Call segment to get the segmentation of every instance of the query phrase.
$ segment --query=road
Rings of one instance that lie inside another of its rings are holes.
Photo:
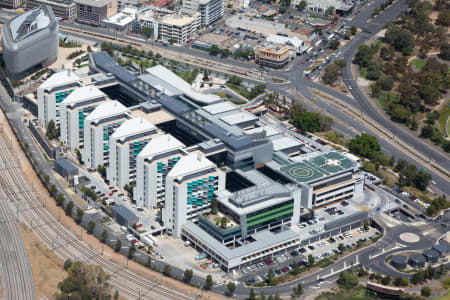
[[[17,219],[14,211],[10,204],[10,198],[8,194],[18,192],[10,188],[5,181],[10,168],[17,168],[16,162],[11,160],[11,156],[7,154],[8,149],[6,143],[0,139],[0,238],[0,257],[1,264],[0,268],[1,272],[2,285],[5,299],[36,299],[36,295],[31,267],[19,227],[19,223]]]

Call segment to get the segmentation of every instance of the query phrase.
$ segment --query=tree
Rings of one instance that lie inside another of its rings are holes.
[[[377,84],[379,85],[381,89],[385,91],[390,91],[393,87],[394,83],[393,78],[384,76],[377,80]]]
[[[387,275],[388,276],[384,276],[381,280],[381,283],[384,285],[389,285],[389,284],[391,281],[391,277]]]
[[[212,55],[217,55],[220,51],[219,47],[217,45],[213,44],[209,50],[209,53]]]
[[[274,273],[272,269],[269,269],[267,273],[267,283],[270,287],[271,286],[275,285],[276,281],[275,283],[275,277]]]
[[[133,244],[129,247],[128,256],[127,254],[128,258],[129,259],[133,259],[136,251],[136,248],[134,244]]]
[[[346,64],[345,60],[341,59],[339,59],[337,60],[333,63],[339,67],[339,69],[345,68]]]
[[[409,282],[408,278],[400,277],[396,277],[393,282],[394,285],[397,286],[408,286]]]
[[[72,266],[73,262],[70,258],[65,260],[63,268],[67,271],[71,266]]]
[[[247,299],[252,300],[256,300],[257,296],[256,298],[256,294],[253,288],[250,289],[249,298]]]
[[[348,290],[352,289],[358,285],[358,283],[359,279],[358,279],[357,275],[349,272],[341,272],[339,276],[339,278],[337,282],[339,286],[340,287]]]
[[[420,170],[415,176],[413,180],[414,184],[415,187],[423,191],[425,191],[427,188],[432,178],[431,174],[423,170]]]
[[[231,55],[231,53],[229,49],[223,49],[221,52],[221,56],[224,58],[226,58]]]
[[[408,166],[401,170],[399,176],[399,180],[398,182],[399,186],[412,186],[413,184],[414,179],[416,175],[417,169],[415,165],[408,165]]]
[[[339,243],[338,248],[339,251],[344,252],[345,250],[346,249],[344,244],[343,243]]]
[[[259,299],[260,300],[266,300],[265,293],[264,295],[264,291],[261,291],[261,293]]]
[[[354,35],[357,33],[357,27],[354,25],[352,25],[351,28],[351,34]]]
[[[208,71],[205,69],[204,68],[203,76],[202,80],[204,81],[208,81],[209,79],[208,75]]]
[[[331,6],[327,8],[325,12],[327,16],[328,15],[330,16],[333,15],[335,11],[335,7]]]
[[[58,300],[67,299],[109,299],[111,296],[110,287],[108,283],[110,276],[105,272],[101,266],[84,264],[80,262],[74,262],[67,271],[68,275],[65,279],[58,283],[58,292],[56,293],[54,298]]]
[[[422,127],[421,133],[421,137],[425,138],[429,138],[433,136],[434,132],[434,126],[430,124],[426,124],[426,125]]]
[[[171,269],[170,265],[165,264],[163,270],[163,275],[167,277],[171,277]]]
[[[425,297],[429,297],[431,294],[431,289],[427,286],[423,286],[425,287],[422,287],[421,291],[421,295]]]
[[[439,57],[445,60],[450,60],[450,44],[448,43],[443,42],[440,46],[440,52]]]
[[[103,178],[106,178],[106,167],[103,165],[98,165],[97,170]]]
[[[388,61],[392,60],[395,55],[394,51],[393,51],[392,47],[388,46],[389,47],[381,47],[380,52],[380,56],[383,60]]]
[[[441,11],[438,16],[436,20],[436,24],[440,26],[446,27],[450,26],[450,9],[446,9],[446,10]]]
[[[285,6],[281,6],[279,9],[279,13],[284,14],[287,12],[287,8]]]
[[[220,225],[222,229],[226,229],[227,227],[227,225],[229,221],[227,217],[222,217],[220,223]]]
[[[392,120],[403,123],[406,123],[410,118],[411,113],[409,109],[399,104],[395,104],[390,106],[390,113]]]
[[[117,290],[115,290],[114,295],[114,300],[119,300],[119,291]]]
[[[333,50],[335,50],[339,48],[340,42],[337,40],[331,40],[329,44],[329,48]]]
[[[335,64],[329,64],[325,69],[324,75],[322,76],[322,80],[327,84],[333,84],[339,77],[339,67]]]
[[[65,198],[63,194],[59,193],[56,198],[56,202],[57,206],[63,207],[64,206]]]
[[[294,287],[293,290],[293,295],[296,297],[300,296],[300,294],[301,296],[303,292],[303,288],[301,283],[298,283],[297,287]]]
[[[115,244],[114,250],[116,251],[114,252],[119,252],[121,250],[122,244],[121,240],[119,239],[118,239]]]
[[[65,211],[66,215],[71,216],[72,216],[72,212],[74,205],[73,201],[70,201],[66,206]]]
[[[82,208],[77,208],[76,213],[76,220],[75,218],[76,223],[81,224],[84,213],[84,210],[80,209]]]
[[[370,135],[365,133],[363,133],[350,140],[349,145],[349,149],[352,153],[363,156],[364,157],[370,159],[374,158],[376,154],[380,152],[381,148],[381,147],[376,138],[376,137]]]
[[[105,229],[104,229],[101,234],[101,238],[100,239],[102,243],[106,243],[106,242],[108,238],[108,231]]]
[[[204,287],[205,290],[209,290],[213,287],[214,283],[211,275],[207,275]]]
[[[354,62],[360,66],[363,67],[368,67],[370,61],[373,55],[372,50],[369,46],[365,45],[360,45],[358,48],[358,50],[354,58]]]
[[[87,231],[90,235],[91,234],[94,232],[96,225],[97,224],[93,221],[90,221],[87,226]]]
[[[235,283],[233,281],[229,281],[227,284],[227,295],[231,297],[234,294],[235,290],[236,286],[235,288]]]
[[[213,214],[217,214],[218,212],[218,203],[216,197],[213,197],[212,201],[211,199],[211,213]]]
[[[58,138],[58,132],[54,121],[52,120],[50,120],[47,125],[46,135],[49,140],[53,140],[57,138]]]
[[[193,270],[191,269],[187,269],[184,271],[183,280],[186,283],[190,283],[193,277]]]
[[[369,230],[369,222],[366,218],[366,220],[364,220],[363,227],[364,230],[367,231]]]
[[[308,268],[311,268],[314,264],[315,260],[313,256],[314,255],[309,254],[311,255],[308,255]]]
[[[303,11],[307,6],[307,1],[305,0],[303,0],[299,2],[298,6],[298,10],[299,10]]]
[[[405,55],[410,55],[414,48],[415,44],[415,40],[413,34],[409,30],[400,28],[399,26],[393,24],[389,25],[385,34],[385,41],[389,44],[393,46],[397,51],[401,51]]]

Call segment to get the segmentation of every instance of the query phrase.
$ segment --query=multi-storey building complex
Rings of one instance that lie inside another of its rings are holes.
[[[58,26],[51,8],[44,5],[24,13],[7,21],[2,28],[2,46],[3,60],[7,70],[10,74],[20,76],[30,69],[41,65],[45,66],[50,64],[56,60],[58,53]]]
[[[100,25],[102,20],[111,16],[117,13],[118,0],[75,0],[77,7],[77,20],[78,22],[92,25],[96,26]]]
[[[131,118],[127,108],[118,101],[108,101],[101,104],[92,112],[86,117],[84,127],[84,147],[82,151],[82,160],[85,165],[90,168],[95,169],[100,165],[108,165],[109,161],[109,139],[114,132],[122,123]]]
[[[70,147],[71,151],[84,148],[84,132],[85,118],[99,105],[107,101],[106,95],[93,85],[89,86],[84,86],[76,89],[61,103],[60,128],[60,139],[62,142]]]
[[[267,66],[273,68],[282,68],[288,63],[292,56],[289,47],[284,45],[278,44],[267,44],[263,46],[259,46],[255,48],[255,61],[259,64],[263,66]]]
[[[160,217],[167,234],[189,240],[195,246],[228,271],[268,258],[280,252],[290,251],[321,239],[330,237],[360,225],[369,213],[360,209],[356,199],[362,199],[364,178],[360,173],[358,159],[347,154],[338,152],[327,146],[320,146],[320,151],[305,143],[293,134],[267,124],[256,116],[217,96],[200,93],[169,70],[161,66],[150,68],[140,75],[130,72],[111,62],[111,58],[105,53],[90,54],[91,66],[117,78],[125,103],[134,100],[130,115],[146,118],[158,127],[136,125],[134,119],[124,122],[111,137],[109,144],[111,153],[108,174],[109,183],[121,187],[127,183],[136,183],[133,196],[138,207],[148,208],[147,213]],[[338,216],[327,215],[320,207],[324,205],[333,205],[347,199],[354,199],[338,206]],[[322,217],[307,231],[299,228],[298,223],[312,219],[316,215]],[[135,148],[134,141],[139,141]]]
[[[283,166],[279,169],[283,175],[302,186],[302,202],[307,208],[317,207],[341,200],[350,199],[356,196],[361,196],[363,192],[364,180],[359,170],[359,165],[352,159],[338,152],[331,152],[324,154],[307,155],[298,159],[294,159],[292,163]]]
[[[163,206],[165,201],[166,181],[167,175],[186,152],[182,149],[186,146],[170,134],[166,134],[152,139],[139,154],[137,158],[136,181],[136,185],[134,193],[135,200],[138,207],[155,208],[158,206]]]
[[[75,2],[72,0],[27,0],[26,5],[27,9],[33,9],[38,7],[42,5],[46,5],[52,8],[52,10],[55,16],[67,20],[75,20],[77,11]]]
[[[168,15],[159,20],[154,20],[159,23],[152,26],[158,26],[158,39],[165,41],[171,41],[177,44],[183,44],[193,37],[194,33],[199,29],[201,20],[200,13],[196,12],[191,16],[187,15],[175,14]]]
[[[16,8],[20,7],[21,3],[21,1],[19,0],[0,0],[0,7],[9,8],[15,9]]]
[[[192,153],[186,156],[181,157],[166,177],[165,205],[162,211],[162,219],[167,229],[167,233],[179,238],[181,235],[181,227],[188,222],[196,219],[199,215],[208,210],[210,206],[215,193],[225,190],[225,174],[212,162],[205,157],[200,153]]]
[[[187,0],[183,2],[182,11],[190,14],[194,14],[196,12],[200,12],[201,18],[201,26],[208,26],[212,24],[223,17],[224,13],[224,0]]]
[[[112,134],[109,143],[109,149],[110,155],[109,164],[107,168],[107,177],[110,183],[110,184],[121,187],[121,188],[130,183],[134,183],[136,179],[136,158],[141,151],[153,137],[155,137],[158,132],[157,128],[143,117],[138,117],[126,121]]]
[[[46,128],[50,120],[53,120],[58,125],[60,121],[60,110],[61,104],[66,98],[66,97],[76,89],[82,86],[81,80],[79,76],[69,69],[68,70],[56,73],[51,76],[39,86],[37,90],[38,108],[38,120],[40,126]]]

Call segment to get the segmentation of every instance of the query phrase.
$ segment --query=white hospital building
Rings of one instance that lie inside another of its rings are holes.
[[[166,179],[167,175],[181,158],[187,154],[182,149],[186,146],[170,134],[165,134],[151,140],[139,154],[137,158],[136,183],[134,194],[135,201],[138,207],[155,208],[159,205],[164,205],[166,186]]]
[[[60,125],[60,140],[65,144],[69,146],[71,151],[75,151],[75,149],[82,149],[84,146],[84,130],[85,118],[99,105],[107,101],[107,96],[96,87],[91,85],[92,86],[86,86],[75,89],[61,104]]]
[[[205,157],[200,153],[192,153],[181,158],[167,175],[166,180],[165,199],[165,206],[162,211],[162,219],[166,227],[167,233],[179,238],[181,235],[183,225],[190,221],[194,221],[198,216],[209,209],[214,193],[223,191],[225,188],[225,173],[216,167],[216,165]]]
[[[131,118],[127,108],[124,105],[117,101],[108,101],[101,104],[85,118],[84,131],[84,147],[82,153],[82,159],[84,164],[89,168],[95,169],[100,165],[104,165],[109,163],[109,139],[114,132],[122,123]]]
[[[157,128],[143,117],[138,117],[125,121],[111,136],[109,142],[109,153],[110,155],[109,164],[107,168],[107,177],[111,185],[122,187],[131,182],[135,182],[136,178],[136,158],[141,151],[147,144],[158,132]]]

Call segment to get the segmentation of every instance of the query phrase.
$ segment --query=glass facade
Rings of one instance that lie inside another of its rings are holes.
[[[271,224],[278,222],[285,219],[291,218],[293,214],[293,209],[294,205],[293,200],[289,200],[291,201],[281,203],[265,209],[249,214],[246,219],[247,225],[247,230],[252,230]]]
[[[187,204],[193,208],[201,207],[206,206],[210,204],[213,198],[214,192],[217,191],[218,185],[218,176],[209,176],[205,178],[192,181],[187,183]]]

